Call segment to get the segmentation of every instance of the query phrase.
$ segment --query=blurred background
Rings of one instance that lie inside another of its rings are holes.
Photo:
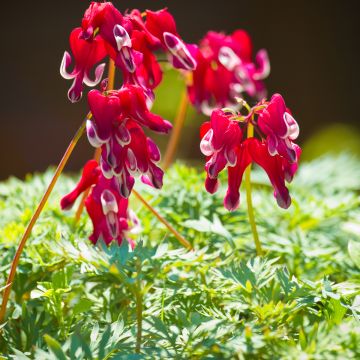
[[[246,29],[252,37],[255,51],[261,48],[268,49],[272,70],[266,82],[269,94],[280,91],[301,127],[300,143],[304,146],[304,159],[310,159],[326,151],[339,152],[344,148],[360,155],[360,118],[357,107],[360,93],[359,48],[360,21],[357,0],[335,1],[328,0],[306,1],[233,0],[209,1],[204,0],[190,1],[149,1],[124,0],[113,2],[121,10],[133,8],[158,10],[166,5],[176,18],[179,32],[186,42],[198,42],[209,29],[230,32],[238,28]],[[76,104],[69,103],[66,94],[71,82],[60,78],[59,67],[64,51],[69,50],[68,37],[72,28],[78,26],[89,1],[64,0],[55,2],[38,0],[23,2],[7,1],[2,4],[3,29],[0,73],[2,81],[0,103],[0,178],[4,179],[11,175],[23,177],[26,173],[45,170],[49,165],[58,163],[70,140],[87,112],[86,100]],[[190,110],[177,157],[193,162],[200,159],[198,129],[204,118]],[[154,109],[172,121],[175,115],[181,90],[177,73],[170,73],[159,93]],[[66,170],[78,170],[94,151],[83,137]],[[166,138],[161,138],[162,149],[166,144]]]

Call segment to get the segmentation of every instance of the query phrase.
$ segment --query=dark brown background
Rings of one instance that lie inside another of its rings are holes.
[[[197,42],[208,29],[231,31],[237,28],[244,28],[251,34],[256,50],[262,47],[268,48],[272,67],[272,72],[267,84],[270,93],[281,92],[301,125],[303,142],[313,131],[331,122],[343,122],[358,126],[359,82],[359,11],[355,1],[329,1],[324,0],[308,1],[262,1],[258,0],[180,1],[144,1],[124,0],[114,2],[122,11],[127,7],[150,8],[154,10],[167,6],[175,15],[180,33],[187,42]],[[0,179],[12,175],[23,176],[26,172],[41,171],[58,162],[71,137],[86,112],[86,102],[71,105],[65,96],[70,83],[61,78],[58,69],[64,50],[68,48],[68,36],[72,28],[78,25],[88,1],[63,0],[59,1],[9,1],[1,3],[2,35],[0,66],[1,83],[0,130]],[[68,169],[79,169],[92,150],[84,138],[71,160]]]

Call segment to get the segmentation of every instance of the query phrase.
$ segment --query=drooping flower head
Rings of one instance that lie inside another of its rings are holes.
[[[152,113],[147,109],[145,96],[140,87],[129,85],[117,91],[110,91],[106,95],[96,90],[91,91],[88,96],[89,105],[92,115],[92,119],[87,121],[87,136],[93,147],[102,147],[101,168],[105,177],[110,179],[115,175],[121,185],[119,189],[122,196],[126,198],[129,196],[134,183],[134,176],[140,175],[142,181],[157,188],[161,188],[162,184],[163,171],[155,164],[160,161],[160,152],[155,143],[145,135],[142,126],[147,127],[152,130],[161,133],[167,133],[172,127],[170,123],[159,116]]]
[[[149,110],[154,99],[154,88],[161,82],[162,72],[156,55],[159,50],[166,52],[169,61],[176,69],[195,70],[196,62],[193,56],[196,47],[185,43],[177,32],[175,21],[171,14],[165,9],[155,12],[148,10],[143,14],[137,9],[121,14],[111,2],[92,2],[83,17],[81,27],[75,29],[71,34],[70,43],[75,63],[73,72],[68,71],[71,61],[71,55],[66,52],[61,67],[61,74],[68,79],[75,79],[69,93],[70,100],[74,102],[82,97],[83,83],[89,86],[96,86],[101,80],[104,69],[104,63],[95,68],[95,80],[91,81],[89,75],[96,64],[108,56],[122,73],[123,85],[117,90],[109,89],[105,80],[101,85],[101,91],[93,90],[88,93],[88,103],[91,110],[86,122],[86,128],[88,139],[91,145],[101,149],[100,164],[90,162],[85,166],[82,178],[76,188],[61,201],[62,208],[69,208],[82,191],[92,186],[91,194],[87,197],[85,204],[94,226],[94,232],[90,238],[95,243],[101,236],[107,244],[114,239],[120,243],[129,229],[128,221],[130,217],[127,200],[135,183],[135,177],[139,176],[142,182],[158,189],[162,187],[163,179],[163,171],[156,165],[160,160],[160,152],[154,141],[145,135],[144,127],[159,133],[167,133],[172,129],[172,124]]]
[[[252,58],[252,42],[247,32],[240,30],[236,30],[233,34],[227,35],[211,31],[204,38],[201,42],[195,57],[197,62],[197,66],[193,74],[192,82],[188,88],[190,100],[196,107],[206,115],[210,115],[215,108],[230,107],[236,108],[236,98],[246,94],[252,98],[260,99],[266,96],[266,90],[262,80],[268,76],[270,71],[270,65],[266,50],[262,49],[257,54],[254,62]]]
[[[175,68],[187,70],[195,70],[196,66],[196,62],[193,56],[196,52],[197,46],[184,43],[177,32],[175,20],[170,13],[165,9],[162,10],[155,12],[148,10],[146,12],[146,27],[149,32],[159,40],[164,50],[169,52],[171,62]]]
[[[270,101],[263,100],[251,109],[247,115],[226,110],[216,110],[212,112],[210,122],[205,123],[201,129],[201,139],[200,149],[207,158],[205,168],[207,175],[205,185],[208,192],[213,193],[218,189],[218,174],[227,167],[228,173],[228,189],[224,201],[225,207],[229,210],[234,210],[239,206],[240,196],[239,190],[245,170],[253,161],[265,170],[274,189],[274,195],[279,206],[283,208],[288,208],[292,202],[285,182],[291,182],[297,169],[301,151],[300,147],[293,142],[299,134],[299,129],[295,120],[290,114],[281,95],[275,94]],[[243,139],[249,124],[253,125],[260,136]]]
[[[85,41],[81,36],[82,32],[81,28],[76,28],[71,32],[70,39],[70,45],[74,58],[74,67],[72,71],[68,73],[68,69],[72,62],[71,55],[66,51],[65,51],[60,70],[61,75],[66,79],[74,79],[73,83],[68,92],[68,97],[72,103],[81,99],[83,88],[83,82],[88,86],[95,86],[100,82],[104,72],[105,64],[103,63],[96,67],[95,72],[94,80],[91,80],[91,76],[90,73],[94,66],[105,58],[106,54],[106,51],[103,39],[99,36],[91,42]]]
[[[104,69],[103,65],[96,69],[96,76],[94,81],[90,81],[87,75],[93,66],[107,55],[114,60],[116,66],[122,71],[124,84],[133,84],[141,87],[150,102],[154,100],[153,89],[160,83],[162,76],[162,70],[157,60],[155,52],[161,49],[169,54],[169,60],[177,69],[195,70],[196,62],[193,56],[196,47],[185,43],[177,33],[175,21],[171,14],[165,9],[155,12],[148,10],[143,13],[136,9],[123,15],[111,2],[92,2],[83,17],[81,27],[74,29],[75,35],[71,37],[71,46],[75,60],[75,71],[69,74],[65,69],[71,64],[71,56],[66,51],[61,68],[61,73],[66,79],[75,78],[76,80],[69,94],[71,101],[77,101],[81,98],[83,81],[88,86],[96,86],[101,79]]]
[[[206,184],[207,186],[207,190],[212,194],[217,187],[217,178],[219,173],[227,166],[234,166],[237,161],[237,156],[243,135],[242,130],[236,121],[230,120],[226,113],[220,110],[215,110],[212,114],[210,121],[203,124],[201,129],[202,139],[200,146],[202,153],[207,156],[208,161],[205,166],[208,176]]]
[[[61,203],[62,210],[70,209],[78,197],[85,191],[91,187],[91,190],[85,201],[85,205],[88,213],[92,221],[94,229],[90,239],[95,245],[100,238],[108,245],[114,240],[120,245],[125,238],[134,248],[134,241],[128,236],[139,231],[140,227],[140,223],[136,216],[128,207],[128,200],[120,196],[118,189],[119,185],[116,178],[107,179],[103,176],[99,167],[95,160],[91,160],[86,163],[80,180],[73,191],[62,198]]]
[[[291,114],[290,110],[286,108],[285,103],[281,95],[275,93],[272,97],[268,105],[260,113],[258,119],[258,125],[263,134],[266,135],[266,141],[268,146],[268,150],[271,155],[279,154],[290,162],[292,163],[296,161],[297,155],[296,145],[292,142],[299,136],[299,128],[297,123]]]

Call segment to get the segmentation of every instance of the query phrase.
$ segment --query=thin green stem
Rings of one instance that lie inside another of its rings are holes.
[[[141,260],[137,258],[136,268],[137,266],[137,276],[136,297],[136,311],[137,325],[136,346],[135,351],[136,353],[140,353],[142,340],[142,323],[143,301],[143,295],[141,281]]]
[[[171,134],[165,153],[163,163],[163,170],[167,170],[173,161],[176,151],[178,147],[183,127],[185,122],[187,109],[189,104],[188,95],[186,89],[185,89],[182,94],[179,107],[174,123],[174,127]]]
[[[256,225],[253,206],[252,202],[251,183],[251,165],[250,163],[245,172],[245,183],[247,203],[248,215],[251,228],[255,244],[256,250],[257,255],[260,256],[264,253],[263,252],[259,238]],[[253,125],[249,122],[247,130],[247,136],[248,138],[253,137],[254,133],[254,129]]]
[[[56,183],[71,155],[78,141],[81,137],[84,132],[86,124],[86,121],[83,122],[71,141],[59,164],[51,181],[39,204],[34,213],[22,237],[14,257],[6,284],[6,287],[4,291],[2,303],[0,311],[0,324],[2,323],[5,315],[7,304],[10,294],[14,278],[16,274],[16,270],[23,250],[32,230],[44,207]]]
[[[167,228],[183,246],[190,250],[193,250],[192,246],[177,230],[160,215],[135,189],[133,189],[132,192],[138,199],[142,204],[146,206],[159,221],[164,224]]]
[[[249,114],[251,111],[251,109],[247,102],[243,99],[241,99],[241,104],[245,107]]]

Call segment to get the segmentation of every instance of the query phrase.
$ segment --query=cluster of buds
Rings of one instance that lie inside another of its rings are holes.
[[[175,68],[191,71],[196,68],[196,61],[193,56],[197,46],[184,43],[177,32],[175,21],[170,13],[165,9],[155,12],[147,10],[143,14],[137,9],[123,15],[111,2],[92,2],[85,13],[80,26],[71,32],[70,43],[72,54],[65,52],[59,71],[64,78],[74,80],[67,96],[71,102],[79,101],[82,97],[84,84],[92,87],[100,84],[100,89],[91,90],[87,97],[90,110],[86,125],[87,136],[91,145],[101,149],[100,164],[93,160],[86,164],[80,181],[72,192],[63,198],[61,204],[63,209],[69,209],[81,193],[90,189],[85,205],[94,226],[94,231],[90,238],[94,244],[101,238],[108,244],[115,239],[119,244],[128,232],[138,230],[138,220],[128,208],[128,200],[137,176],[145,183],[157,188],[162,188],[163,172],[157,165],[160,160],[160,152],[154,141],[145,135],[143,127],[161,133],[168,133],[172,127],[171,123],[150,112],[150,108],[154,99],[154,89],[162,80],[162,72],[155,53],[161,49],[167,53],[169,61]],[[120,89],[109,89],[106,80],[101,82],[106,64],[101,63],[106,57],[110,58],[122,74],[123,83]],[[74,59],[73,71],[69,71],[72,61]]]
[[[236,98],[241,97],[245,94],[250,97],[259,100],[266,97],[266,90],[263,81],[270,73],[270,64],[266,50],[262,49],[256,54],[255,61],[252,60],[252,42],[247,32],[243,30],[236,30],[233,34],[227,35],[211,31],[201,40],[198,50],[194,53],[197,64],[196,68],[193,72],[193,76],[192,81],[188,88],[189,96],[190,100],[195,107],[206,115],[210,115],[214,109],[225,107],[238,108]]]
[[[207,174],[205,186],[209,193],[215,193],[219,185],[218,174],[227,167],[228,171],[228,187],[224,202],[224,206],[231,211],[235,210],[239,205],[240,195],[239,190],[244,172],[253,161],[265,170],[274,189],[274,195],[279,206],[283,208],[288,208],[292,202],[285,182],[291,182],[298,167],[298,162],[301,151],[300,147],[293,142],[299,136],[299,127],[280,94],[274,94],[270,101],[262,100],[252,108],[248,108],[248,112],[245,116],[240,112],[236,112],[230,109],[217,110],[213,111],[209,122],[204,123],[201,129],[201,142],[200,146],[202,153],[208,158],[205,167]],[[257,137],[252,136],[246,137],[248,126],[254,127]],[[245,103],[239,100],[240,105]]]

